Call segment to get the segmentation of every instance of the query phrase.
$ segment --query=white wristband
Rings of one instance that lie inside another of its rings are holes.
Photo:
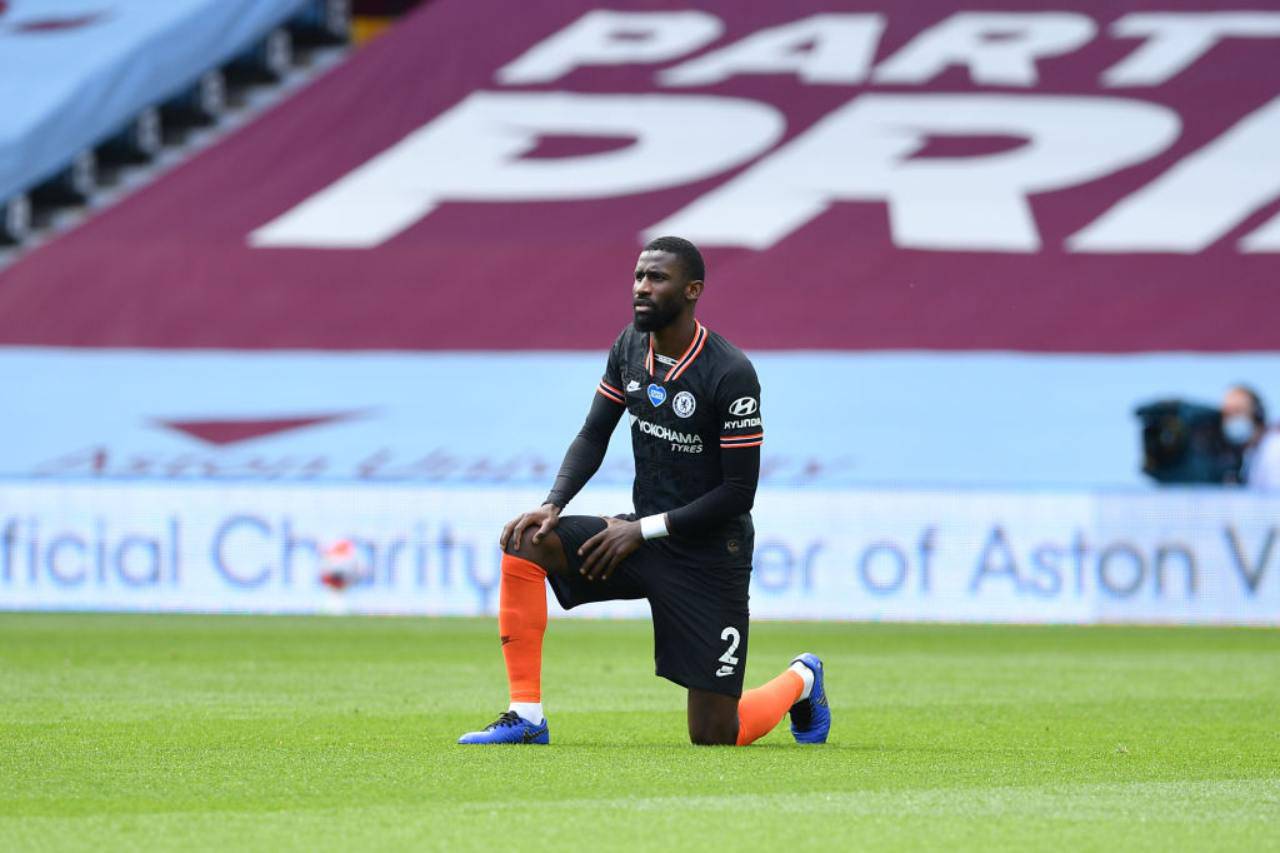
[[[641,530],[643,538],[647,540],[665,537],[669,535],[669,531],[667,527],[666,513],[648,516],[640,519]]]

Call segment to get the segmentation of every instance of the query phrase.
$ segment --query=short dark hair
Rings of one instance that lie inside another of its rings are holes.
[[[705,280],[705,265],[702,257],[697,247],[691,242],[683,238],[672,236],[660,236],[648,242],[642,251],[658,251],[667,252],[679,257],[686,273],[691,281]]]
[[[1238,383],[1230,387],[1245,394],[1251,401],[1253,410],[1252,418],[1257,425],[1265,427],[1267,423],[1267,417],[1266,408],[1259,394],[1252,386],[1242,383]]]

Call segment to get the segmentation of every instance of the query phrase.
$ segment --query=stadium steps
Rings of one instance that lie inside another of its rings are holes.
[[[192,88],[173,100],[144,109],[118,134],[80,153],[63,172],[8,200],[0,210],[0,270],[156,180],[261,115],[345,59],[351,53],[350,18],[330,27],[301,15],[299,19],[266,34],[260,43],[225,65],[209,69]],[[349,8],[345,2],[327,2],[326,6]]]

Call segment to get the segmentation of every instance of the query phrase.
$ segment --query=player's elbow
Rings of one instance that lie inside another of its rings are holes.
[[[733,502],[733,510],[732,515],[740,515],[751,511],[754,505],[756,489],[754,484],[736,483],[729,482],[730,492]]]
[[[610,434],[588,426],[584,426],[577,436],[575,442],[582,453],[586,457],[603,459],[608,446]]]

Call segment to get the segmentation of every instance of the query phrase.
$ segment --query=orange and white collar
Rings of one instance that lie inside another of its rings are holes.
[[[707,329],[695,319],[695,334],[689,345],[676,364],[669,368],[662,378],[664,382],[676,380],[682,375],[698,356],[702,350],[709,334]],[[653,345],[652,334],[650,334],[647,354],[645,360],[645,367],[650,376],[655,376],[655,356]]]

